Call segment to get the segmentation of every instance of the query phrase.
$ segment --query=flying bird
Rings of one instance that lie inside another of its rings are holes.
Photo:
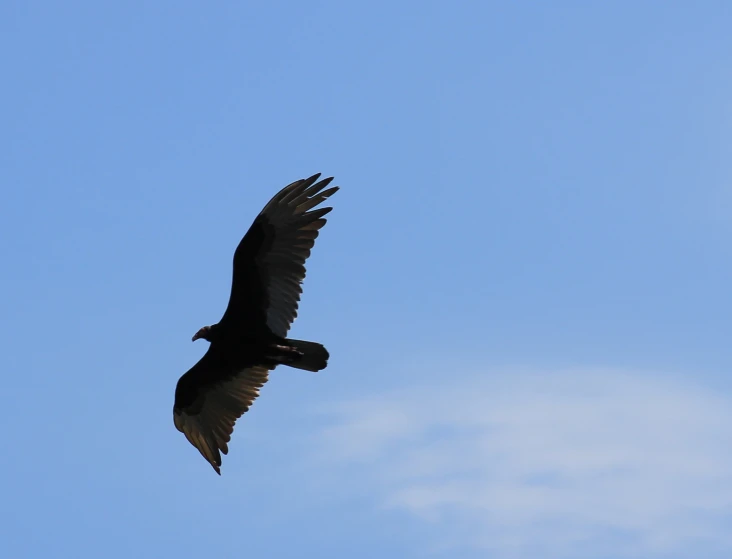
[[[174,424],[220,475],[221,453],[226,454],[235,423],[251,406],[272,370],[280,364],[316,373],[326,367],[330,353],[319,343],[286,338],[287,334],[297,314],[302,282],[306,273],[304,266],[320,230],[326,223],[325,215],[331,211],[332,207],[316,208],[337,191],[338,187],[325,188],[332,182],[332,176],[318,182],[319,174],[289,184],[273,197],[256,218],[234,253],[232,286],[228,305],[219,323],[202,327],[191,340],[204,339],[211,342],[207,352],[177,383],[173,411]]]

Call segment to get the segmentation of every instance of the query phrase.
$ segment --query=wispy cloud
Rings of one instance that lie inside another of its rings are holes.
[[[333,423],[318,436],[317,453],[331,470],[355,479],[384,506],[406,511],[434,525],[435,545],[468,545],[492,550],[496,555],[521,557],[610,556],[622,553],[665,556],[691,549],[723,549],[732,543],[732,398],[674,377],[597,370],[536,374],[521,372],[482,375],[465,381],[348,402],[331,410]]]

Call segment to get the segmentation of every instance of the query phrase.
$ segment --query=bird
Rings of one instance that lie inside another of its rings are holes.
[[[217,474],[221,475],[222,453],[226,455],[236,421],[250,408],[270,374],[279,364],[315,373],[326,368],[330,353],[319,343],[287,338],[288,332],[297,315],[303,280],[306,274],[305,263],[332,207],[317,207],[340,189],[336,186],[326,189],[334,177],[319,180],[320,173],[305,179],[297,180],[284,187],[266,204],[236,248],[233,259],[233,277],[228,305],[218,323],[200,328],[191,340],[206,339],[210,344],[202,358],[180,377],[176,386],[173,410],[174,425],[213,467]]]

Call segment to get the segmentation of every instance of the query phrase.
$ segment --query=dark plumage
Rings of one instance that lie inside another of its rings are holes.
[[[227,308],[219,323],[201,328],[192,339],[204,338],[210,342],[208,352],[178,380],[173,411],[175,425],[220,475],[221,453],[226,454],[236,420],[249,409],[268,377],[268,373],[280,364],[315,372],[326,368],[329,354],[321,344],[285,338],[297,314],[302,282],[306,273],[304,266],[319,232],[326,222],[325,216],[332,207],[313,209],[337,191],[338,186],[323,190],[332,180],[332,176],[317,183],[320,174],[296,181],[282,189],[263,209],[239,244],[234,254],[232,288]]]

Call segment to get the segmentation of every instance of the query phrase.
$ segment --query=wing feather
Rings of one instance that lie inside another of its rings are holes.
[[[296,181],[285,187],[268,202],[238,246],[234,258],[234,268],[231,293],[228,306],[219,324],[237,327],[250,332],[267,331],[284,338],[296,317],[302,292],[301,285],[306,275],[305,263],[310,254],[320,230],[326,223],[324,216],[331,211],[331,207],[313,209],[338,191],[338,187],[327,188],[333,177],[318,181],[320,175],[316,174],[309,178]]]
[[[260,365],[253,365],[235,370],[223,376],[219,364],[210,354],[210,350],[191,370],[181,377],[176,388],[176,399],[173,412],[175,426],[212,466],[219,475],[222,461],[221,453],[226,454],[236,421],[248,410],[258,396],[260,388],[267,382],[271,367]]]

